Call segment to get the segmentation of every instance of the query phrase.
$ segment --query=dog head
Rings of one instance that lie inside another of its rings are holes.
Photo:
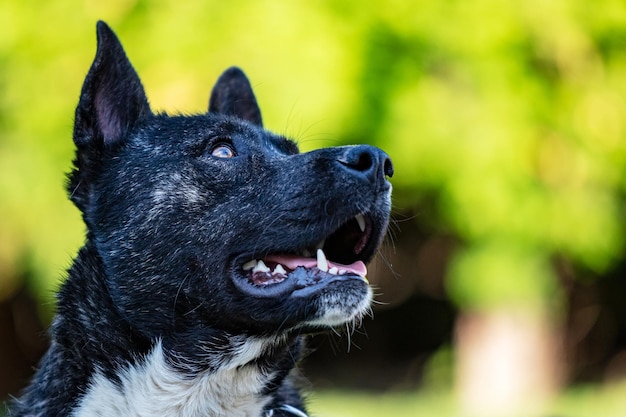
[[[76,149],[75,167],[68,180],[69,196],[81,211],[87,227],[87,241],[94,246],[106,273],[106,286],[118,312],[136,328],[153,337],[200,328],[259,334],[311,331],[341,325],[360,317],[370,307],[371,291],[366,279],[365,263],[372,259],[386,230],[390,208],[391,185],[386,179],[394,172],[389,158],[379,149],[368,146],[335,147],[300,154],[294,141],[263,130],[261,113],[247,78],[238,68],[230,68],[219,78],[212,92],[207,113],[193,116],[152,114],[141,83],[114,33],[103,22],[98,22],[98,52],[85,80],[76,112],[74,134]]]

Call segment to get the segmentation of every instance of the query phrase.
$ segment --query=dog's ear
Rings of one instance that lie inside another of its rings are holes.
[[[121,44],[112,30],[100,20],[97,24],[97,39],[98,43],[96,55],[84,82],[76,111],[73,136],[76,149],[75,167],[69,178],[68,187],[72,201],[84,212],[89,201],[90,188],[94,178],[98,175],[100,165],[104,155],[110,155],[123,144],[133,129],[152,115],[141,81],[128,59]]]
[[[122,141],[137,123],[151,115],[151,111],[140,79],[126,56],[122,46],[115,34],[104,22],[100,21],[97,24],[97,37],[98,45],[95,59],[84,81],[78,106],[76,110],[74,130],[74,140],[79,150],[84,147],[93,147],[104,149],[113,147]]]
[[[241,69],[235,67],[231,67],[224,72],[218,80],[212,91],[209,103],[209,112],[219,113],[240,118],[262,127],[262,118],[260,110],[248,79]]]

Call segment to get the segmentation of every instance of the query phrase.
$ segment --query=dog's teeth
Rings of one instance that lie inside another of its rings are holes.
[[[365,219],[363,215],[361,214],[359,214],[355,216],[355,218],[358,224],[361,231],[362,233],[363,231],[364,233],[366,224],[365,223]]]
[[[252,272],[263,272],[267,273],[271,271],[269,267],[266,266],[262,260],[259,260],[255,266],[253,267]]]
[[[320,249],[324,249],[323,248],[325,244],[325,239],[321,241],[316,245],[316,248],[315,246],[316,251]]]
[[[336,267],[332,267],[327,271],[331,274],[336,275],[338,274],[338,268]]]
[[[344,269],[339,269],[338,271],[338,275],[342,275],[346,273],[346,270]]]
[[[328,262],[324,253],[322,249],[318,249],[317,252],[317,267],[322,271],[327,272],[329,268],[328,266]]]
[[[252,260],[245,263],[244,263],[242,267],[244,271],[248,271],[252,269],[257,265],[257,261],[256,260]]]
[[[282,265],[278,264],[277,264],[273,272],[273,274],[276,274],[287,275],[286,271]]]

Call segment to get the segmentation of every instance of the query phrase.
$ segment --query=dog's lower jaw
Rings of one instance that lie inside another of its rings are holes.
[[[273,398],[268,393],[264,392],[268,382],[276,377],[278,371],[270,371],[263,369],[253,359],[260,357],[267,346],[267,341],[260,339],[250,339],[244,344],[228,363],[222,364],[217,370],[201,372],[193,376],[187,375],[169,364],[160,341],[145,359],[121,372],[118,382],[111,381],[100,373],[94,375],[85,395],[72,415],[76,417],[100,416],[107,417],[160,415],[178,417],[187,417],[203,415],[212,416],[261,416],[263,411]]]

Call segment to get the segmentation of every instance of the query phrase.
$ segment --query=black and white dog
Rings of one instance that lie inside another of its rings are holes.
[[[246,76],[237,68],[230,68],[220,77],[212,92],[207,113],[193,116],[170,116],[151,112],[141,83],[116,36],[105,23],[97,23],[98,51],[85,80],[75,116],[74,137],[76,148],[75,167],[68,180],[69,197],[81,211],[87,227],[86,242],[74,262],[58,295],[58,310],[51,328],[51,344],[31,384],[9,409],[9,416],[109,416],[305,416],[304,404],[293,375],[303,347],[303,335],[357,322],[369,309],[372,293],[366,278],[366,263],[374,256],[386,230],[390,208],[392,164],[385,152],[371,146],[351,146],[322,149],[301,154],[293,141],[264,130],[260,111]]]

